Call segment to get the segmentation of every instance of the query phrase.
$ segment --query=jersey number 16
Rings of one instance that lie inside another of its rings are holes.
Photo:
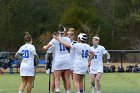
[[[88,50],[82,50],[82,58],[87,58],[88,56]]]

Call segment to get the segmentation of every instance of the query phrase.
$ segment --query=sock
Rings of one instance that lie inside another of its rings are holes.
[[[23,93],[19,91],[18,93]]]
[[[81,92],[77,92],[75,93],[79,93]]]
[[[70,93],[70,90],[66,90],[66,93]]]
[[[92,93],[97,93],[97,90],[94,86],[92,89]]]
[[[100,91],[97,91],[97,93],[100,93]]]
[[[56,92],[60,92],[60,89],[56,89]]]
[[[83,89],[80,89],[80,93],[83,93],[84,92]]]

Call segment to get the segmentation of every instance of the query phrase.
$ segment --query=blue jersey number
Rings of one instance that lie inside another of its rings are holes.
[[[60,47],[60,51],[65,51],[65,46],[64,46],[60,43],[59,42]]]
[[[97,55],[94,55],[94,59],[97,59]]]
[[[27,50],[22,50],[22,57],[25,58],[29,58],[29,51]]]
[[[87,58],[88,56],[88,50],[82,50],[82,58]]]

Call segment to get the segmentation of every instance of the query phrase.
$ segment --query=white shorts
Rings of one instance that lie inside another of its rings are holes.
[[[94,68],[90,67],[90,73],[92,74],[103,73],[103,66],[101,65],[96,68]]]
[[[71,71],[75,70],[74,69],[74,65],[71,65]]]
[[[33,68],[20,67],[20,76],[34,76],[35,73],[35,69]]]
[[[64,70],[71,69],[70,61],[69,60],[66,60],[62,61],[55,61],[54,68],[54,70]]]
[[[88,69],[88,66],[74,66],[74,70],[73,73],[78,74],[85,75]]]

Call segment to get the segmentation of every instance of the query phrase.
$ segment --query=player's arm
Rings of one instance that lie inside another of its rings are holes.
[[[91,50],[90,55],[88,60],[89,66],[91,61],[94,57],[94,52],[92,51]]]
[[[106,49],[102,46],[102,51],[105,56],[106,54],[107,60],[107,64],[109,64],[110,60],[110,55]]]
[[[107,64],[111,63],[110,62],[110,54],[108,52],[106,53],[105,54],[107,58]]]
[[[48,44],[44,46],[43,47],[42,49],[47,51],[52,45]]]
[[[22,53],[17,52],[15,55],[15,59],[19,62],[19,65],[22,61]]]
[[[53,35],[53,38],[60,42],[61,44],[68,48],[71,48],[71,45],[70,44],[63,41],[62,39],[55,35]]]
[[[22,59],[22,54],[18,52],[15,54],[15,58],[18,59]]]
[[[34,55],[34,63],[35,61],[34,65],[37,66],[39,62],[40,59],[39,59],[38,55],[35,50],[32,50],[32,54]]]

